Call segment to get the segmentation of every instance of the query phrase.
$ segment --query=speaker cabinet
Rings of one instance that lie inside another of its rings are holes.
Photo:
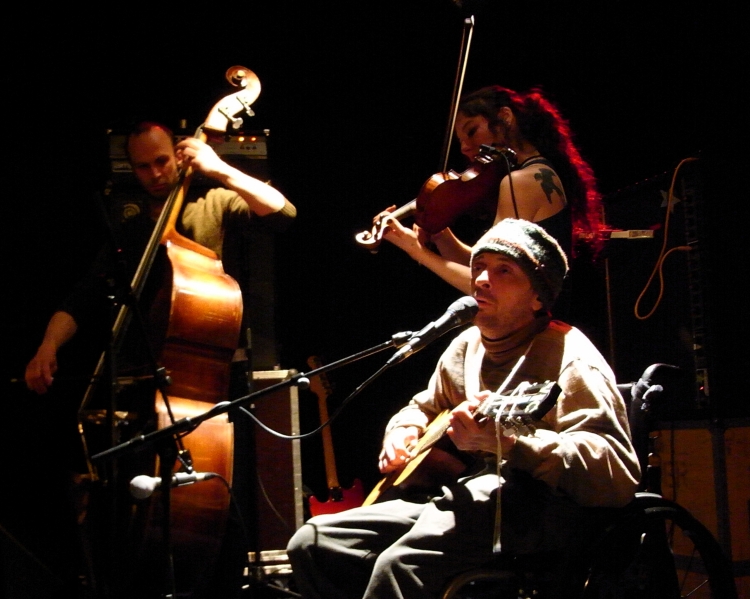
[[[255,425],[253,439],[255,471],[253,475],[254,500],[255,544],[254,551],[261,552],[285,550],[290,537],[304,522],[301,456],[299,440],[280,439]],[[297,386],[291,386],[276,390],[254,402],[250,408],[257,419],[270,429],[288,435],[299,435],[299,419]],[[292,372],[288,370],[253,372],[254,391],[262,390],[287,380]]]
[[[726,420],[720,426],[714,421],[680,421],[663,423],[656,447],[662,470],[662,490],[665,497],[675,500],[689,511],[712,532],[732,560],[739,597],[750,597],[750,419],[739,418]]]
[[[610,309],[611,353],[609,357],[618,379],[622,381],[636,380],[646,366],[656,362],[666,362],[680,367],[685,379],[678,395],[682,405],[674,407],[685,417],[694,418],[694,413],[709,406],[709,370],[711,366],[711,319],[704,297],[706,293],[706,256],[707,236],[702,217],[702,183],[694,163],[689,163],[677,173],[671,204],[667,202],[673,173],[665,173],[607,197],[604,202],[608,224],[623,232],[636,232],[636,236],[614,237],[608,241],[604,251],[607,273],[607,292]],[[650,238],[639,233],[651,233]]]

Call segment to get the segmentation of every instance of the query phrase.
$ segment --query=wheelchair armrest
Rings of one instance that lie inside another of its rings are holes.
[[[634,447],[641,467],[642,475],[641,488],[652,485],[647,476],[650,447],[649,435],[654,426],[653,406],[660,401],[665,392],[676,379],[676,374],[680,371],[679,367],[661,363],[655,363],[645,369],[639,380],[629,386],[628,418]]]

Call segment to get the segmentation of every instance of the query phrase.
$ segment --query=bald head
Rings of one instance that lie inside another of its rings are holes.
[[[127,139],[127,151],[133,172],[141,185],[148,194],[157,199],[166,199],[177,181],[178,177],[178,169],[171,132],[166,127],[153,123],[147,123],[134,130]]]

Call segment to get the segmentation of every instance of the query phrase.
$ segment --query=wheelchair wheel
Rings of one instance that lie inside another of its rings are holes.
[[[470,571],[453,579],[439,599],[509,599],[530,598],[543,599],[549,595],[540,589],[540,580],[531,572],[487,568],[483,569]]]
[[[737,599],[737,594],[730,563],[712,534],[684,508],[657,495],[640,493],[592,551],[588,578],[583,595],[585,599],[676,599],[689,597],[693,599]]]
[[[684,508],[657,495],[639,492],[634,501],[621,512],[587,554],[583,588],[579,583],[556,583],[556,579],[547,579],[541,570],[524,567],[472,570],[454,579],[440,599],[516,599],[530,597],[537,599],[711,599],[737,599],[737,592],[730,563],[712,534]]]
[[[557,565],[563,562],[559,554],[533,554],[505,559],[499,559],[497,563],[491,566],[467,571],[455,577],[440,595],[441,599],[579,599],[584,576],[571,574],[581,569],[561,571]]]

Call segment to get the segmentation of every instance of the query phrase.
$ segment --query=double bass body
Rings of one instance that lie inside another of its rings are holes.
[[[167,252],[172,270],[171,296],[169,325],[161,352],[160,364],[168,371],[171,382],[168,388],[170,406],[174,420],[198,416],[227,398],[231,360],[237,345],[242,319],[242,299],[238,283],[224,272],[221,261],[169,242]],[[230,504],[230,496],[226,486],[218,479],[199,484],[171,489],[171,530],[176,568],[175,579],[183,586],[189,586],[196,575],[215,560],[219,552]],[[217,473],[231,485],[233,477],[234,439],[233,426],[225,413],[203,423],[182,440],[184,449],[188,451],[195,471]],[[155,408],[158,430],[172,423],[167,407],[157,393]],[[161,534],[160,516],[152,514],[153,533]],[[159,469],[158,460],[155,466],[155,476]],[[158,510],[156,501],[150,507]]]

